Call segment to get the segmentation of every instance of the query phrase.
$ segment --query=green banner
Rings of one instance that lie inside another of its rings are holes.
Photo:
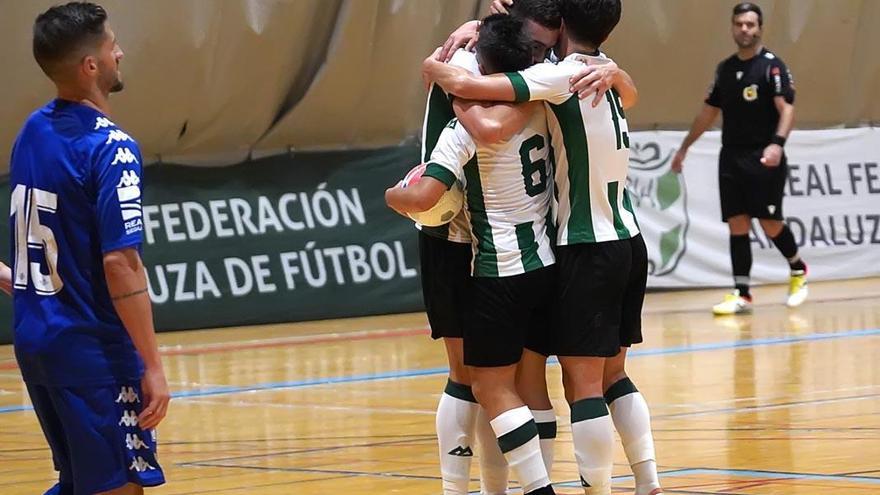
[[[144,212],[145,238],[144,253],[158,330],[169,330],[246,325],[416,311],[423,309],[418,273],[417,234],[411,222],[393,213],[384,204],[383,191],[418,161],[419,150],[412,145],[378,150],[299,153],[254,160],[226,168],[200,168],[161,164],[145,169]],[[5,322],[0,329],[0,343],[11,342],[11,300],[0,298],[0,314]],[[3,260],[9,260],[9,224],[5,221],[0,228],[4,241],[0,250]],[[8,182],[0,193],[0,208],[9,211]]]

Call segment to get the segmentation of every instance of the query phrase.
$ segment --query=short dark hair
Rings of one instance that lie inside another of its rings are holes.
[[[758,18],[758,25],[763,27],[763,14],[761,8],[756,4],[749,2],[743,2],[734,6],[731,21],[737,16],[749,12],[753,12],[757,14]]]
[[[558,29],[561,27],[562,17],[559,4],[559,0],[516,0],[510,8],[510,13],[531,20],[548,29]]]
[[[620,20],[622,8],[620,0],[560,0],[563,19],[567,35],[577,42],[582,43],[588,43],[597,48],[605,42]]]
[[[64,5],[54,6],[38,16],[35,21],[33,29],[33,50],[34,58],[46,75],[52,79],[56,72],[58,64],[88,45],[100,43],[105,34],[105,23],[108,17],[104,8],[96,4],[85,2],[71,2]]]
[[[483,19],[480,27],[478,40],[475,47],[478,56],[486,71],[491,73],[500,72],[514,72],[522,70],[532,65],[532,58],[531,41],[523,29],[524,24],[522,19],[517,16],[513,16],[501,14],[493,14]]]

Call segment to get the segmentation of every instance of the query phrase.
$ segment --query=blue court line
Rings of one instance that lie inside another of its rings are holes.
[[[259,384],[247,386],[231,386],[181,391],[172,394],[172,398],[188,398],[224,395],[246,392],[304,388],[313,386],[365,382],[439,375],[448,373],[448,367],[411,370],[399,370],[375,374],[321,378]],[[644,350],[633,350],[628,353],[629,357],[668,355],[703,352],[729,349],[746,348],[791,344],[795,343],[875,336],[880,335],[880,328],[828,333],[816,333],[786,337],[753,339],[730,342],[712,343]],[[32,410],[32,406],[0,406],[0,414]]]
[[[780,480],[807,480],[864,483],[880,485],[880,478],[876,477],[833,475],[776,471],[733,469],[692,468],[658,472],[658,477],[702,475],[717,475],[736,476],[746,478],[758,478]],[[580,480],[553,484],[557,486],[581,488]],[[632,475],[626,476],[615,476],[612,480],[616,482],[634,479]]]

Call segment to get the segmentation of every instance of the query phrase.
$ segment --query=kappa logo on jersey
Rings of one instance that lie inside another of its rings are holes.
[[[767,208],[768,212],[772,215],[775,214],[776,210],[776,206],[774,205],[768,205]]]
[[[105,144],[109,145],[115,142],[119,142],[134,141],[128,134],[121,130],[114,129],[109,132],[108,138]]]
[[[115,402],[120,403],[126,404],[140,402],[138,394],[135,391],[133,387],[122,386],[119,395]]]
[[[136,172],[131,170],[125,170],[122,174],[120,181],[117,185],[117,189],[123,188],[125,187],[136,186],[140,184],[140,179]],[[121,201],[126,201],[127,199],[120,198]]]
[[[121,213],[122,217],[125,222],[126,235],[142,230],[143,227],[141,219],[142,215],[141,204],[141,198],[140,179],[135,171],[124,170],[117,186],[117,194],[120,205]]]
[[[744,73],[743,71],[737,71],[736,74],[736,78],[737,80],[741,80]]]
[[[149,470],[155,470],[156,468],[148,463],[142,456],[138,456],[134,458],[129,470],[139,472],[143,472]]]
[[[137,434],[130,434],[126,434],[126,447],[130,450],[136,450],[149,449],[149,446],[144,442],[141,439]]]
[[[473,452],[470,446],[466,447],[459,446],[449,452],[448,454],[453,456],[466,457],[473,457]]]
[[[97,130],[103,128],[115,127],[116,126],[113,122],[108,119],[104,117],[97,117],[95,125],[94,130]]]
[[[116,153],[114,159],[111,163],[111,165],[116,165],[120,163],[124,164],[139,163],[136,156],[129,148],[125,147],[117,148]]]
[[[743,97],[745,101],[752,102],[758,99],[758,84],[753,84],[743,89]]]
[[[638,212],[639,217],[644,219],[640,224],[641,232],[648,247],[649,273],[653,276],[663,276],[673,272],[684,255],[686,250],[689,216],[687,208],[687,190],[683,175],[674,173],[671,169],[671,159],[674,149],[662,149],[660,144],[655,142],[634,142],[630,149],[630,171],[627,182],[627,189]]]
[[[123,415],[117,424],[120,426],[132,427],[138,425],[138,420],[137,413],[132,410],[123,411]]]

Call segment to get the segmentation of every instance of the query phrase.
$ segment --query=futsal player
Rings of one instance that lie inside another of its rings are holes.
[[[16,359],[60,477],[48,495],[136,494],[166,481],[156,457],[155,428],[167,414],[169,391],[157,347],[144,268],[140,257],[143,235],[141,206],[142,158],[137,143],[111,120],[109,95],[124,88],[119,67],[123,55],[103,8],[91,3],[75,2],[53,7],[38,16],[33,27],[33,52],[37,63],[57,88],[57,97],[29,116],[14,143],[10,168],[14,347]]]
[[[576,455],[582,480],[589,493],[610,493],[613,441],[604,392],[614,392],[608,397],[612,411],[620,409],[618,429],[634,471],[642,474],[637,483],[637,494],[659,493],[649,413],[643,399],[628,379],[621,378],[616,384],[605,381],[626,376],[620,350],[641,341],[641,313],[647,269],[647,256],[624,185],[628,168],[628,136],[625,117],[619,96],[613,90],[604,94],[605,103],[594,108],[589,102],[580,102],[571,92],[570,78],[583,69],[585,63],[604,63],[598,49],[621,18],[619,0],[562,0],[563,36],[559,54],[565,57],[558,65],[540,64],[519,73],[504,76],[474,77],[429,58],[424,65],[425,75],[451,93],[464,98],[507,101],[546,100],[554,152],[559,201],[557,250],[560,278],[557,310],[560,338],[555,347],[573,383],[572,424]],[[622,400],[629,406],[618,408]]]

